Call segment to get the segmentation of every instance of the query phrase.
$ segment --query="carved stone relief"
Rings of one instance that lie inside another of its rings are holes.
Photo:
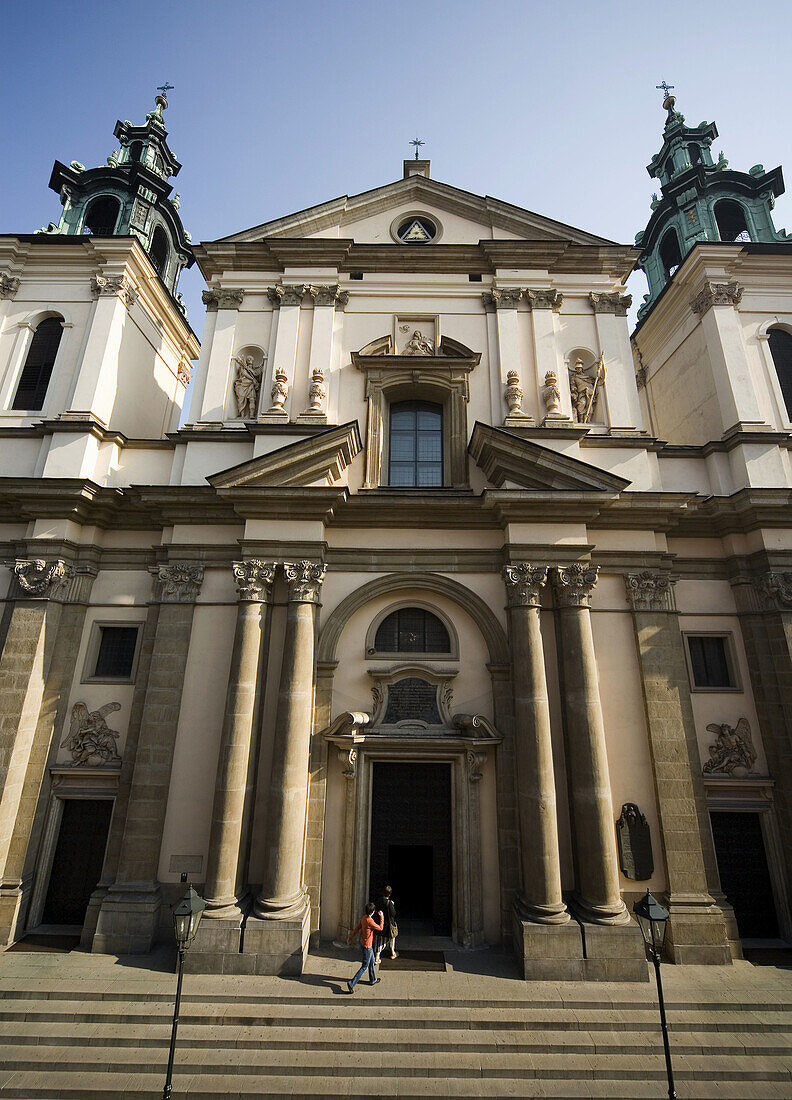
[[[703,766],[703,773],[708,774],[723,774],[731,776],[738,772],[742,774],[751,774],[753,766],[757,758],[757,753],[752,741],[750,725],[746,718],[742,717],[735,727],[730,727],[727,723],[707,725],[707,731],[716,735],[716,740],[708,746],[710,758]]]
[[[437,352],[437,336],[435,320],[427,317],[409,316],[395,316],[395,338],[393,344],[393,352],[398,355],[415,356],[434,356]]]
[[[528,563],[519,563],[515,565],[508,565],[503,568],[503,575],[507,591],[508,605],[512,607],[527,606],[536,607],[540,606],[540,590],[546,584],[548,573],[547,566],[534,566]]]
[[[59,588],[69,580],[73,572],[72,567],[66,564],[63,560],[59,559],[49,563],[42,559],[20,559],[14,563],[14,572],[19,585],[23,592],[33,596],[53,595]]]
[[[202,583],[204,571],[202,566],[196,565],[172,564],[174,565],[159,565],[157,574],[161,587],[161,597],[163,602],[190,602],[196,599]]]
[[[673,610],[673,588],[674,580],[666,573],[649,570],[644,570],[640,572],[628,574],[625,578],[626,595],[634,611],[664,610]]]
[[[515,288],[494,288],[492,291],[483,293],[482,298],[486,307],[493,307],[497,310],[504,309],[515,309],[518,307],[522,293],[522,288],[517,287]]]
[[[563,295],[560,291],[553,289],[533,290],[527,288],[524,292],[525,299],[530,309],[535,310],[552,310],[555,312],[560,312],[563,301]]]
[[[757,581],[757,587],[766,605],[772,608],[792,606],[792,572],[769,572],[759,577]]]
[[[589,299],[595,314],[610,314],[618,316],[626,316],[628,310],[632,303],[632,295],[622,295],[617,292],[611,293],[593,293],[589,293]]]
[[[625,803],[622,807],[620,816],[616,824],[620,868],[625,877],[637,881],[645,881],[651,878],[654,870],[650,828],[645,817],[636,803]]]
[[[565,567],[557,567],[552,572],[552,583],[556,599],[560,607],[589,607],[589,598],[597,582],[599,567],[586,563],[575,562]]]
[[[239,309],[243,302],[245,291],[242,289],[214,289],[202,291],[202,302],[207,306],[207,312],[213,312],[219,309]]]
[[[292,602],[305,602],[318,603],[320,590],[326,573],[326,565],[305,560],[295,563],[283,562],[284,573],[288,586],[288,599]]]
[[[177,380],[186,387],[189,383],[192,375],[192,369],[190,365],[187,361],[183,360],[179,364],[177,370]]]
[[[485,764],[487,757],[486,751],[469,750],[466,755],[466,759],[468,772],[468,778],[470,782],[478,782],[483,778],[483,774],[480,769]]]
[[[20,279],[17,277],[10,276],[5,273],[0,273],[0,299],[13,299],[18,291],[20,284]]]
[[[248,559],[244,561],[233,562],[232,567],[233,573],[239,596],[240,601],[268,602],[275,575],[276,566],[274,562],[267,562],[257,559]]]
[[[118,732],[109,728],[106,721],[107,715],[121,709],[121,704],[117,702],[109,702],[91,713],[85,703],[77,701],[72,708],[70,729],[60,746],[67,748],[71,755],[73,766],[120,762],[120,757],[117,751],[116,744],[120,736]]]

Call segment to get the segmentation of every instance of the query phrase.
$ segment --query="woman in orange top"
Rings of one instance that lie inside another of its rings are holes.
[[[379,924],[374,919],[375,907],[374,903],[369,901],[366,905],[364,914],[349,937],[349,944],[359,932],[362,951],[362,963],[357,973],[347,984],[348,992],[353,994],[355,987],[368,969],[369,975],[369,985],[378,984],[381,979],[376,976],[375,969],[373,942],[374,932],[383,932],[384,918],[382,913],[379,914]]]

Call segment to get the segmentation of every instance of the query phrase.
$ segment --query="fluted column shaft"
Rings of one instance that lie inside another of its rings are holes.
[[[615,833],[605,735],[588,601],[597,579],[597,568],[575,562],[570,567],[554,569],[552,579],[559,611],[567,742],[567,761],[572,811],[578,906],[583,920],[603,924],[624,924],[630,919],[621,898]]]
[[[522,917],[539,923],[556,924],[565,923],[570,919],[562,898],[549,703],[540,625],[540,590],[547,578],[547,568],[521,564],[504,568],[504,575],[509,601],[509,617],[513,667],[516,774],[521,847],[522,893],[518,900],[518,911]]]
[[[233,570],[239,593],[239,601],[219,755],[207,862],[206,885],[207,917],[239,916],[246,888],[244,860],[255,764],[255,725],[261,688],[259,681],[266,630],[266,610],[275,573],[275,564],[255,560],[234,563]]]
[[[308,785],[308,772],[313,698],[315,615],[325,567],[306,561],[294,564],[284,563],[284,571],[288,587],[288,602],[281,675],[275,725],[266,839],[267,849],[262,889],[255,905],[255,915],[262,918],[292,920],[304,915],[308,900],[303,881],[303,861]]]

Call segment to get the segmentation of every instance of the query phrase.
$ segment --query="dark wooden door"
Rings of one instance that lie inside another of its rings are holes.
[[[100,878],[108,834],[113,804],[112,800],[86,799],[65,799],[63,813],[43,915],[43,924],[82,925],[90,897]]]
[[[712,812],[710,816],[722,889],[728,901],[732,904],[741,938],[776,938],[780,934],[759,815],[747,812]]]
[[[373,765],[373,782],[370,881],[370,897],[377,901],[385,884],[391,884],[400,931],[449,936],[452,923],[451,764],[382,763]]]

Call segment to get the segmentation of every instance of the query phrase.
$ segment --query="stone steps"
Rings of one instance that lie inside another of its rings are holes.
[[[266,993],[254,978],[217,984],[192,977],[182,1002],[173,1096],[200,1100],[263,1097],[452,1097],[659,1098],[668,1095],[657,1008],[645,991],[638,996],[612,985],[598,1001],[590,986],[556,988],[513,985],[515,999],[481,992],[461,976],[438,983],[434,996],[407,997],[408,987],[392,981],[347,997],[326,986],[269,979]],[[81,974],[78,980],[45,979],[32,973],[25,979],[0,980],[0,1100],[158,1098],[162,1096],[175,988],[171,975],[153,974],[150,982],[102,981]],[[743,997],[690,985],[691,997],[670,994],[667,1004],[679,1100],[792,1099],[792,988],[780,987],[763,1000],[755,988]]]

